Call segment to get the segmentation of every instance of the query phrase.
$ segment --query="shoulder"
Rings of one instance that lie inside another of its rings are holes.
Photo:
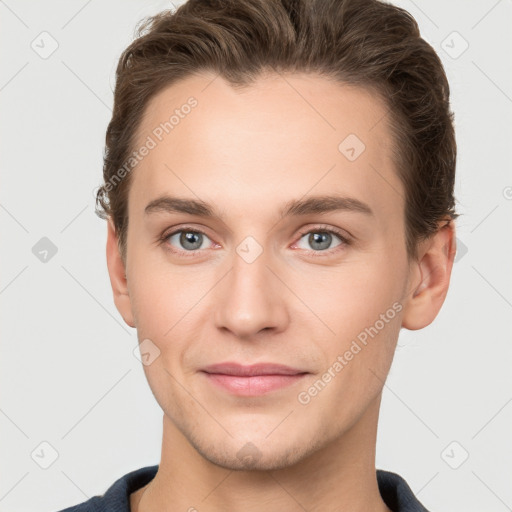
[[[416,497],[404,478],[397,474],[392,472],[381,470],[377,470],[377,479],[380,493],[387,506],[394,512],[429,512]]]
[[[158,469],[158,465],[153,466],[147,466],[130,472],[121,477],[117,480],[108,488],[104,494],[94,496],[83,502],[73,506],[63,509],[60,512],[130,512],[129,502],[130,494],[134,492],[145,485],[154,478]]]

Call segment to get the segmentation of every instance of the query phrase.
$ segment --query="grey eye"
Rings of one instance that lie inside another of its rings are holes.
[[[201,249],[203,244],[208,238],[202,233],[196,231],[188,230],[180,230],[168,237],[169,242],[173,245],[172,242],[173,238],[178,241],[178,249],[184,249],[182,250],[192,251]]]
[[[302,236],[300,240],[307,238],[307,244],[309,244],[309,248],[307,247],[298,247],[308,250],[322,251],[328,249],[333,248],[342,243],[340,237],[332,233],[325,231],[319,231],[312,231]],[[331,246],[334,238],[339,238],[337,239],[341,241],[337,245]]]

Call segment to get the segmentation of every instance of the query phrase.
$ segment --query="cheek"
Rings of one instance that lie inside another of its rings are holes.
[[[160,339],[164,342],[169,339],[176,336],[178,332],[182,331],[194,316],[194,306],[198,301],[201,295],[188,290],[186,284],[171,280],[167,282],[160,280],[156,282],[147,281],[135,291],[134,298],[137,321],[137,328],[140,333],[151,333],[155,338]]]
[[[154,364],[144,367],[150,385],[158,386],[159,379],[167,388],[169,375],[164,373],[163,367],[177,377],[189,368],[187,357],[192,345],[189,340],[198,340],[205,337],[202,333],[206,321],[210,316],[203,311],[208,308],[207,292],[213,286],[204,276],[194,275],[192,271],[171,272],[168,265],[155,262],[151,265],[140,265],[133,274],[130,290],[132,309],[135,319],[139,343],[148,338],[158,347],[159,355]]]
[[[402,270],[403,266],[398,260],[394,265],[391,257],[383,257],[375,256],[359,262],[349,262],[335,269],[312,269],[309,280],[307,271],[293,276],[293,289],[308,307],[310,311],[330,329],[324,329],[327,336],[344,338],[354,336],[361,330],[373,324],[392,307],[394,303],[402,300],[403,281],[406,277]],[[395,317],[396,308],[390,313]]]
[[[151,335],[161,338],[177,322],[182,318],[198,299],[198,288],[189,272],[184,271],[184,267],[174,267],[170,264],[163,248],[150,246],[149,240],[138,244],[129,245],[128,271],[130,300],[139,335],[151,338]],[[137,239],[136,233],[129,241]]]
[[[336,374],[335,383],[330,389],[333,394],[330,398],[347,400],[356,409],[358,403],[366,403],[382,389],[382,380],[387,373],[392,362],[398,336],[401,326],[402,297],[403,281],[405,277],[402,256],[389,254],[382,257],[376,255],[339,269],[335,272],[327,271],[315,275],[315,286],[308,289],[303,286],[302,291],[309,307],[322,322],[312,318],[308,323],[315,321],[323,334],[317,337],[318,342],[317,349],[324,354],[325,371],[329,368]],[[353,397],[357,397],[356,403],[352,402]]]
[[[148,338],[155,345],[158,355],[151,364],[143,366],[148,383],[159,405],[166,411],[175,411],[186,398],[180,395],[175,379],[181,382],[185,355],[187,351],[187,343],[190,338],[195,338],[194,311],[193,307],[200,297],[199,290],[192,288],[181,277],[171,275],[168,271],[154,267],[143,269],[137,273],[130,290],[133,311],[136,319],[137,334],[140,344]]]
[[[171,335],[173,327],[187,312],[194,297],[193,288],[186,285],[181,277],[172,275],[168,269],[163,269],[153,265],[145,265],[134,266],[130,276],[129,290],[132,309],[136,322],[137,329],[140,339],[147,338],[165,339]]]

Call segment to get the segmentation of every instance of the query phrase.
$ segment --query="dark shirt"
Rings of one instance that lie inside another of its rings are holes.
[[[95,496],[80,504],[62,510],[59,512],[130,512],[130,494],[142,487],[152,480],[156,474],[159,466],[155,465],[141,468],[128,473],[114,482],[102,496]],[[377,470],[377,479],[380,493],[387,506],[394,512],[428,512],[426,508],[419,502],[406,482],[400,475],[387,471]]]

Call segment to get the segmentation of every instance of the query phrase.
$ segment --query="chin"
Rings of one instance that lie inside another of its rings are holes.
[[[322,447],[322,442],[319,437],[316,442],[307,443],[299,434],[292,440],[289,436],[277,435],[272,440],[264,435],[255,435],[252,441],[229,438],[224,438],[220,440],[213,440],[204,438],[198,439],[189,439],[190,443],[203,458],[222,468],[237,471],[272,471],[287,468],[303,460]]]

